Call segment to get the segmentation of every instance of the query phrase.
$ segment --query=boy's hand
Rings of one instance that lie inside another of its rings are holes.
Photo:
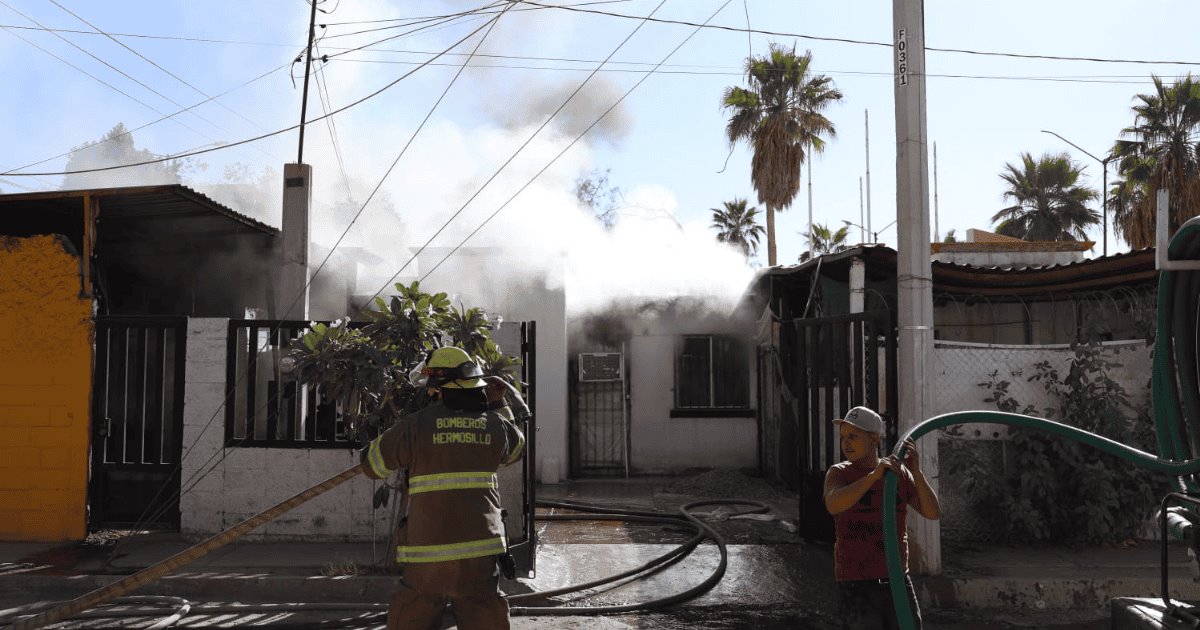
[[[910,437],[905,440],[903,444],[905,453],[904,460],[904,464],[914,475],[920,473],[920,462],[918,453],[915,446],[915,441]]]
[[[890,469],[899,476],[904,475],[900,462],[893,456],[888,456],[880,458],[875,470],[870,474],[877,480],[883,477],[886,469]]]

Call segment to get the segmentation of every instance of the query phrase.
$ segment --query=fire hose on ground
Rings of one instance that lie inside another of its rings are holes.
[[[539,501],[538,506],[572,510],[580,514],[544,514],[540,520],[558,521],[577,520],[605,520],[691,527],[695,535],[671,550],[635,568],[607,577],[551,590],[510,595],[507,599],[511,603],[543,601],[551,597],[588,590],[622,581],[642,578],[662,570],[683,559],[707,538],[711,538],[718,548],[720,559],[716,568],[704,581],[682,592],[645,602],[607,606],[558,606],[551,604],[512,606],[513,615],[588,615],[629,613],[663,608],[703,595],[721,580],[727,567],[728,553],[725,541],[715,530],[692,513],[695,508],[720,505],[746,505],[748,509],[727,515],[734,516],[769,512],[769,507],[757,501],[733,499],[699,501],[685,504],[677,514],[596,507],[578,503],[554,501]],[[148,609],[98,612],[92,609],[132,592],[240,538],[261,525],[360,474],[361,468],[357,465],[163,561],[67,602],[17,609],[0,624],[19,616],[5,630],[32,630],[77,617],[89,610],[87,617],[162,616],[163,610]],[[165,628],[174,624],[190,611],[199,614],[346,610],[386,612],[385,604],[274,604],[258,606],[195,606],[181,598],[139,597],[122,599],[123,604],[166,604],[177,608],[176,612],[150,627]]]

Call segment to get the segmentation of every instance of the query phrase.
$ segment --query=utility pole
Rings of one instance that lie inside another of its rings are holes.
[[[871,230],[871,186],[870,169],[869,146],[869,111],[864,109],[865,148],[866,184],[866,212],[865,231],[869,233]]]
[[[311,66],[313,42],[315,37],[316,0],[307,0],[312,4],[302,100],[298,155],[296,164],[284,164],[281,226],[280,269],[275,291],[274,318],[283,319],[307,320],[309,316],[311,276],[309,266],[310,227],[312,196],[312,167],[303,163],[303,154],[307,99]],[[302,400],[302,415],[306,403]]]
[[[933,144],[933,197],[934,201],[933,208],[933,229],[934,241],[940,242],[939,219],[938,188],[938,169],[937,148],[936,141]]]
[[[898,390],[899,415],[898,422],[900,435],[933,415],[933,323],[927,137],[926,84],[923,0],[893,0],[895,76],[896,168],[898,239],[897,280],[899,341]],[[917,518],[909,518],[909,533],[913,551],[911,569],[916,574],[937,574],[941,572],[940,529],[938,522]],[[921,457],[921,468],[936,491],[938,475],[937,440],[921,440],[917,450]]]
[[[317,8],[317,0],[308,0],[312,6],[310,17],[310,27],[307,48],[303,86],[299,135],[299,144],[297,164],[303,164],[303,156],[305,125],[309,83],[309,79],[311,67],[313,42],[315,38],[315,20]]]
[[[865,219],[864,220],[863,191],[863,178],[859,177],[860,199],[860,220],[859,224],[860,230],[860,243],[866,243],[866,228],[863,227]]]
[[[812,152],[810,148],[807,161],[808,189],[808,219],[809,247],[810,259],[816,257],[813,229],[812,194],[812,175],[811,166]]]

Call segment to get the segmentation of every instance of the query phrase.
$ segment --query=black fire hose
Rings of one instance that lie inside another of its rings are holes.
[[[571,607],[567,606],[527,606],[510,608],[513,615],[557,616],[618,614],[659,609],[698,597],[713,588],[723,576],[727,566],[728,553],[725,541],[713,528],[690,513],[695,508],[714,505],[749,505],[754,507],[730,516],[768,512],[770,508],[761,502],[735,499],[719,499],[693,502],[683,505],[677,515],[654,512],[605,508],[575,503],[554,501],[538,501],[538,506],[554,507],[585,512],[579,515],[555,515],[569,518],[552,520],[596,520],[590,514],[604,515],[606,520],[627,520],[631,522],[668,522],[674,524],[688,524],[697,530],[697,535],[677,548],[634,569],[582,585],[509,597],[510,602],[519,597],[523,600],[576,591],[618,581],[636,575],[640,577],[656,572],[661,566],[681,559],[697,547],[704,536],[712,538],[719,550],[720,560],[712,574],[701,583],[680,593],[644,602],[624,605]]]
[[[724,539],[710,526],[691,513],[698,507],[721,505],[745,505],[751,508],[729,514],[729,517],[769,512],[769,507],[761,502],[736,499],[717,499],[692,502],[682,506],[677,514],[661,512],[603,507],[565,501],[538,501],[537,506],[571,510],[580,513],[541,515],[540,521],[597,520],[688,526],[696,533],[673,549],[637,567],[613,575],[583,583],[542,591],[510,595],[506,599],[511,603],[542,600],[550,597],[583,591],[627,580],[631,581],[652,575],[684,559],[708,537],[718,546],[720,557],[718,565],[704,581],[682,592],[644,602],[622,605],[599,606],[528,605],[510,607],[512,616],[537,616],[609,615],[661,609],[695,598],[709,591],[722,579],[728,563],[728,551]],[[324,611],[358,611],[372,617],[386,614],[386,604],[282,604],[197,606],[179,598],[127,597],[114,601],[117,605],[164,604],[176,607],[175,612],[151,627],[166,628],[179,622],[190,610],[192,614],[249,613]],[[120,617],[163,616],[162,608],[137,608],[124,610],[90,610],[74,618],[94,619]],[[294,624],[285,623],[265,626],[278,629],[335,628],[339,622],[311,622]],[[3,623],[38,612],[54,604],[43,604],[10,610]],[[366,621],[362,616],[354,623]]]

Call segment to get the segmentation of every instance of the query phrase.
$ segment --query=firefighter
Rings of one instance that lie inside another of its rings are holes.
[[[438,402],[403,418],[362,450],[362,465],[366,475],[380,480],[401,469],[407,477],[408,515],[398,533],[397,562],[401,565],[403,586],[390,600],[387,629],[438,628],[448,602],[461,629],[509,628],[507,601],[498,593],[499,565],[507,555],[496,471],[521,459],[525,438],[515,424],[505,399],[510,398],[523,415],[529,413],[518,392],[500,377],[486,377],[463,349],[447,347],[432,351],[421,370]]]

